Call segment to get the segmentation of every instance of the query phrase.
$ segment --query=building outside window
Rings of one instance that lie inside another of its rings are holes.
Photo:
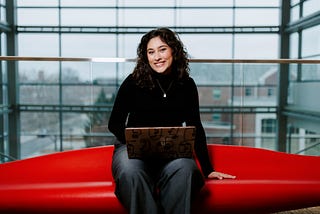
[[[221,98],[221,90],[219,89],[213,89],[212,93],[213,95],[213,100],[220,100]]]
[[[274,141],[272,137],[270,136],[274,136],[274,135],[276,131],[276,119],[270,118],[271,119],[267,118],[266,119],[262,119],[261,124],[261,143],[263,148],[275,149],[274,148]]]
[[[245,95],[246,97],[253,96],[253,89],[250,87],[246,87],[245,90]]]

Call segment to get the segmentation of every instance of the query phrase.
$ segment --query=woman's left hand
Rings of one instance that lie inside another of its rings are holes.
[[[210,179],[220,179],[218,180],[225,179],[234,179],[237,177],[235,176],[219,172],[214,171],[212,172],[208,175],[209,180]]]

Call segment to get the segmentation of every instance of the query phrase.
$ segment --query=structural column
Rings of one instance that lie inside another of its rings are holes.
[[[280,64],[279,80],[278,85],[278,95],[277,128],[277,148],[279,151],[286,152],[287,150],[286,136],[287,134],[287,117],[283,113],[284,109],[287,104],[288,91],[289,77],[289,64]],[[286,32],[286,28],[290,20],[290,1],[282,0],[281,11],[281,15],[282,21],[281,19],[280,34],[280,58],[285,59],[289,59],[289,33]]]
[[[18,62],[14,61],[7,61],[8,89],[8,103],[10,112],[8,116],[9,122],[8,138],[9,144],[9,156],[19,159],[21,155],[20,135],[20,122],[19,101],[19,89],[18,78],[19,80],[18,73]],[[6,9],[7,21],[9,26],[11,30],[7,35],[7,52],[8,56],[17,56],[17,36],[15,28],[16,26],[16,0],[6,0]]]

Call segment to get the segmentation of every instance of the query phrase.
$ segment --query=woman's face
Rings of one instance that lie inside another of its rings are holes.
[[[151,39],[150,40],[147,45],[147,55],[149,64],[154,71],[158,73],[162,73],[165,74],[170,73],[171,69],[171,66],[173,61],[172,50],[166,43],[161,40],[159,36]]]

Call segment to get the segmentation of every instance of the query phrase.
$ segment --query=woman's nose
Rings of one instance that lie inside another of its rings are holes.
[[[156,52],[155,55],[155,60],[157,60],[161,59],[161,55],[160,52]]]

